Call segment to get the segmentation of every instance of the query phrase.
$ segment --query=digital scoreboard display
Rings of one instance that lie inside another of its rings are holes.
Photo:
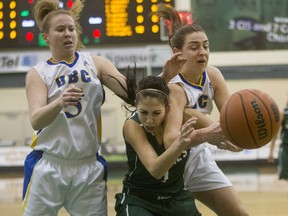
[[[174,6],[174,0],[86,0],[84,8],[81,14],[80,21],[83,31],[81,39],[86,47],[98,44],[105,45],[128,44],[160,43],[164,41],[167,43],[164,30],[160,27],[158,16],[154,15],[150,16],[151,12],[157,11],[157,4],[163,3]],[[36,0],[0,0],[0,49],[9,49],[34,48],[47,46],[42,38],[32,14],[32,7]],[[59,0],[60,7],[69,9],[73,4],[73,0]]]

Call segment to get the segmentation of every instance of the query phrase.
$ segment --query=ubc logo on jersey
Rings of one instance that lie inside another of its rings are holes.
[[[55,81],[58,87],[60,87],[67,83],[76,83],[80,80],[85,83],[91,82],[91,78],[89,74],[86,70],[83,70],[79,71],[75,70],[70,73],[71,74],[61,76],[56,78]]]
[[[192,108],[195,109],[199,108],[198,107],[202,109],[203,109],[207,106],[208,102],[208,98],[210,98],[206,95],[201,95],[198,99],[197,101]]]
[[[56,78],[55,81],[58,87],[59,88],[67,83],[71,84],[72,83],[76,83],[80,80],[84,83],[86,83],[91,82],[91,78],[89,74],[86,70],[82,70],[78,71],[77,70],[73,70],[70,74],[61,76]],[[81,113],[82,109],[82,105],[80,101],[76,104],[78,105],[67,107],[65,109],[65,114],[67,117],[68,118],[73,118],[77,116]]]
[[[204,109],[207,107],[207,106],[210,99],[208,93],[209,92],[211,92],[211,88],[213,91],[213,87],[211,82],[209,80],[208,85],[209,91],[204,91],[206,92],[205,94],[202,88],[202,93],[198,98],[196,102],[192,107],[194,109],[199,109],[197,108]],[[203,87],[204,89],[204,86]]]

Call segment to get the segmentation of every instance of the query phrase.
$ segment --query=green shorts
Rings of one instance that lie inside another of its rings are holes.
[[[183,191],[176,195],[171,198],[163,199],[156,199],[154,196],[149,199],[145,198],[135,195],[123,193],[119,193],[115,195],[116,200],[115,209],[118,216],[129,216],[133,215],[142,216],[195,216],[201,216],[195,204],[195,200],[189,191]]]

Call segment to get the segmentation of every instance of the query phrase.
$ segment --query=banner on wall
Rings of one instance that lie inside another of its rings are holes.
[[[268,156],[269,152],[269,144],[263,147],[258,149],[248,150],[244,150],[241,152],[232,152],[225,150],[218,149],[212,145],[208,145],[209,149],[210,149],[213,156],[216,161],[249,161],[266,160]],[[20,167],[24,166],[24,162],[27,155],[31,152],[31,148],[27,146],[13,146],[9,147],[0,147],[0,167]],[[280,142],[278,142],[274,151],[274,158],[277,158],[278,151]],[[125,154],[125,149],[123,152],[123,146],[120,146],[121,150],[121,154]],[[111,144],[110,147],[114,147]],[[115,148],[118,146],[114,146]]]
[[[209,38],[210,44],[210,49],[213,51],[230,51],[253,50],[265,50],[288,49],[288,0],[191,0],[192,10],[192,15],[193,19],[204,28]]]
[[[168,45],[166,46],[155,46],[137,47],[133,47],[102,49],[83,49],[82,51],[87,52],[101,56],[103,56],[110,60],[118,69],[124,69],[130,66],[134,67],[135,62],[137,67],[141,68],[158,67],[162,68],[165,62],[171,55],[171,50]],[[26,72],[40,61],[47,60],[51,57],[50,51],[38,51],[22,52],[16,51],[18,52],[6,52],[0,53],[0,73],[13,73]]]

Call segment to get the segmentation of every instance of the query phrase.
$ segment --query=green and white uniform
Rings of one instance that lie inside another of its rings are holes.
[[[279,152],[278,165],[279,179],[283,179],[288,180],[288,105],[284,110],[284,118],[281,124],[281,130],[280,134],[281,142]]]
[[[184,183],[183,176],[185,165],[190,151],[184,151],[175,163],[166,174],[160,179],[155,179],[147,170],[138,157],[138,156],[130,144],[125,141],[126,145],[126,152],[128,160],[128,171],[123,182],[123,189],[122,193],[116,194],[116,204],[115,209],[118,216],[148,216],[152,215],[163,216],[171,216],[180,215],[182,216],[201,215],[198,211],[195,205],[194,199],[187,190],[184,190]],[[165,148],[163,144],[159,144],[154,136],[145,130],[147,138],[158,155],[165,153]],[[142,126],[136,112],[130,117],[132,119]]]

